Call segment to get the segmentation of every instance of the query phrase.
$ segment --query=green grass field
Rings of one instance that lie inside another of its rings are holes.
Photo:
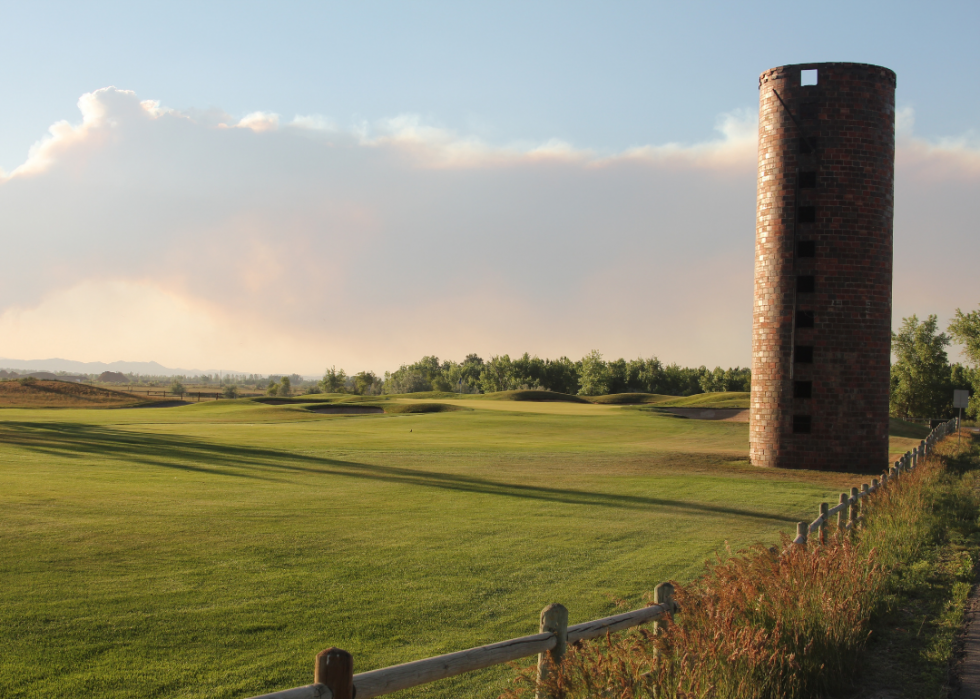
[[[251,401],[220,401],[182,407],[97,410],[3,409],[0,421],[0,696],[243,697],[311,682],[314,653],[333,645],[352,651],[359,672],[537,631],[538,611],[549,602],[564,602],[574,623],[616,612],[616,599],[634,606],[662,579],[689,580],[716,551],[760,541],[773,542],[861,477],[852,475],[761,470],[747,464],[747,424],[683,419],[618,405],[456,399],[438,400],[467,410],[337,417],[310,412],[308,404],[266,405]],[[496,697],[512,673],[506,666],[441,682],[400,696]]]

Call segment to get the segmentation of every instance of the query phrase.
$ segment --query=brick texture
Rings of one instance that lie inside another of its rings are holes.
[[[891,313],[896,74],[884,67],[847,63],[820,63],[781,66],[760,75],[760,112],[750,440],[750,457],[755,465],[788,468],[877,471],[887,467]],[[817,70],[817,85],[801,86],[801,70]],[[812,347],[812,363],[802,363],[809,351],[796,352],[793,347]],[[813,291],[803,292],[807,282],[800,277],[813,277]],[[813,241],[812,251],[798,245],[800,241]],[[793,397],[806,392],[810,383],[810,398]]]

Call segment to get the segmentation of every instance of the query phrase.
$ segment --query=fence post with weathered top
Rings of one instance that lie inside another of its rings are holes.
[[[860,508],[859,499],[858,495],[859,491],[857,487],[852,487],[849,502],[850,502],[849,519],[849,527],[853,536],[855,530],[857,525],[857,521]]]
[[[804,546],[807,544],[809,525],[805,522],[798,522],[797,527],[797,536],[794,542],[800,544]]]
[[[331,690],[333,699],[353,699],[354,694],[353,675],[353,659],[351,654],[339,648],[332,647],[319,653],[316,657],[314,675],[314,683],[323,685]]]
[[[822,545],[826,543],[826,534],[829,505],[825,501],[824,503],[820,503],[819,510],[819,516],[821,520],[819,531],[819,541]]]
[[[540,653],[538,660],[538,688],[536,692],[536,699],[545,699],[550,696],[544,691],[542,686],[549,676],[551,668],[557,669],[561,664],[567,647],[568,609],[560,604],[550,604],[543,609],[540,616],[540,633],[554,633],[557,640],[555,647],[549,651]]]
[[[846,525],[847,513],[848,508],[846,506],[838,512],[838,517],[837,521],[838,531],[843,531]],[[847,505],[848,501],[848,497],[846,493],[841,493],[839,497],[839,505]]]
[[[667,581],[656,586],[654,592],[654,603],[663,606],[669,613],[673,614],[675,608],[675,604],[673,600],[674,586]],[[653,630],[654,634],[658,634],[661,629],[659,621],[653,622]]]

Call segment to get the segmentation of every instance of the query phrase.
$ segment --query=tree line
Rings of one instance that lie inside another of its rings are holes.
[[[510,390],[544,390],[568,394],[589,396],[633,392],[652,393],[683,396],[711,392],[750,390],[751,377],[749,368],[708,369],[704,366],[693,368],[664,363],[655,357],[606,361],[598,351],[594,350],[580,360],[574,361],[564,356],[557,359],[543,359],[526,353],[512,360],[508,354],[491,356],[487,361],[475,354],[470,354],[461,362],[428,356],[380,377],[373,372],[363,372],[350,376],[342,369],[328,368],[316,389],[326,393],[351,393],[363,395],[402,394],[429,391],[468,393],[489,393]]]

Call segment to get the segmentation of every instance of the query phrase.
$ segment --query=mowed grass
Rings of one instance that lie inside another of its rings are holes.
[[[662,579],[690,580],[716,551],[772,541],[862,478],[856,475],[761,470],[747,464],[747,424],[682,419],[618,406],[465,400],[467,410],[426,414],[325,416],[296,405],[271,406],[249,401],[220,401],[182,407],[103,410],[0,410],[0,697],[59,695],[114,697],[243,697],[312,682],[313,654],[331,645],[350,650],[358,672],[536,632],[539,609],[556,600],[569,606],[572,624],[616,612],[616,599],[634,606]],[[400,696],[484,697],[497,696],[512,674],[502,666],[408,691]]]

